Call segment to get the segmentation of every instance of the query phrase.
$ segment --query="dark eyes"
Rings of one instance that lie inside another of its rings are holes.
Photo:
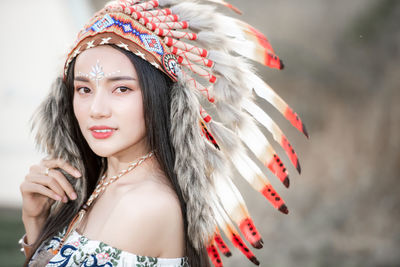
[[[122,86],[117,88],[113,91],[119,93],[125,93],[133,90],[127,87]]]
[[[127,87],[121,86],[119,87],[118,87],[112,92],[121,93],[126,93],[130,91],[134,91],[133,90]],[[92,90],[90,88],[86,87],[80,87],[75,90],[80,94],[87,94],[91,93]]]
[[[77,92],[81,94],[87,94],[91,92],[91,90],[87,87],[79,87],[81,88],[77,88]]]

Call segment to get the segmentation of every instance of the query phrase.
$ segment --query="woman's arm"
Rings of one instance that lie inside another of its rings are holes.
[[[23,210],[22,215],[22,219],[26,232],[24,243],[28,245],[34,243],[38,237],[41,229],[47,217],[47,215],[46,215],[42,217],[30,217],[26,215]]]

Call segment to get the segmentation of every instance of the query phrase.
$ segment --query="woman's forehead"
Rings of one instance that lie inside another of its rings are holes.
[[[80,72],[87,74],[93,72],[97,73],[100,72],[108,73],[113,72],[118,72],[121,74],[132,75],[136,76],[136,72],[132,63],[128,57],[124,54],[116,49],[112,47],[107,45],[103,45],[85,50],[77,57],[75,65],[75,76]]]

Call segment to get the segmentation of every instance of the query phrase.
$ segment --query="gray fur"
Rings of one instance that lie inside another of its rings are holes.
[[[62,78],[57,78],[53,84],[49,93],[45,100],[40,105],[32,118],[32,131],[36,131],[35,139],[37,147],[52,158],[59,158],[68,162],[80,171],[82,175],[85,175],[78,149],[71,138],[70,127],[70,123],[66,115],[66,110],[73,108],[68,106],[65,94],[66,88],[62,81]],[[86,179],[77,179],[62,171],[68,180],[72,185],[78,194],[78,198],[75,202],[77,212],[86,198],[86,188],[87,186]],[[51,208],[51,214],[55,213],[64,203],[60,202],[55,202]]]
[[[206,148],[205,153],[206,151],[207,176],[211,176],[215,170],[226,167],[224,159],[221,155],[221,152],[224,150],[218,151],[210,142],[206,142]]]
[[[187,205],[188,235],[196,249],[199,249],[207,243],[215,230],[215,224],[208,194],[210,187],[210,181],[205,172],[206,168],[205,139],[200,135],[201,131],[199,127],[199,104],[196,96],[191,88],[186,88],[184,84],[178,81],[173,87],[171,91],[171,136],[176,155],[175,166],[175,171],[178,177],[178,181]]]
[[[228,162],[229,158],[229,152],[226,151],[222,154],[221,151],[217,150],[211,145],[206,147],[207,156],[206,159],[207,163],[211,166],[211,172],[210,176],[211,176],[213,180],[222,179],[231,179],[232,175],[230,169],[234,167],[227,164],[231,164]],[[230,214],[226,211],[224,203],[224,195],[219,194],[216,189],[214,185],[209,192],[209,196],[212,201],[212,205],[213,211],[215,215],[220,215],[222,220],[231,225],[231,219]],[[224,190],[232,190],[232,187],[225,187]]]

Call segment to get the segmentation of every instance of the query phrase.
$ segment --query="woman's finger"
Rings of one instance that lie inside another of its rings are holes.
[[[50,189],[40,184],[34,183],[23,183],[21,186],[21,191],[23,191],[29,193],[37,193],[47,197],[53,199],[57,201],[61,201],[62,200],[61,196],[60,196]]]
[[[77,197],[76,193],[72,185],[60,171],[54,169],[50,169],[48,175],[54,178],[62,188],[64,192],[68,195],[70,199],[75,200]]]
[[[63,203],[69,201],[66,198],[65,192],[61,185],[58,183],[57,179],[51,176],[47,176],[38,174],[31,174],[33,175],[29,175],[28,180],[30,183],[39,184],[43,186],[47,187],[63,199]]]
[[[55,159],[49,160],[45,159],[43,160],[42,161],[43,165],[48,168],[60,168],[62,169],[73,176],[77,178],[81,177],[81,173],[78,170],[68,163],[61,159]]]

